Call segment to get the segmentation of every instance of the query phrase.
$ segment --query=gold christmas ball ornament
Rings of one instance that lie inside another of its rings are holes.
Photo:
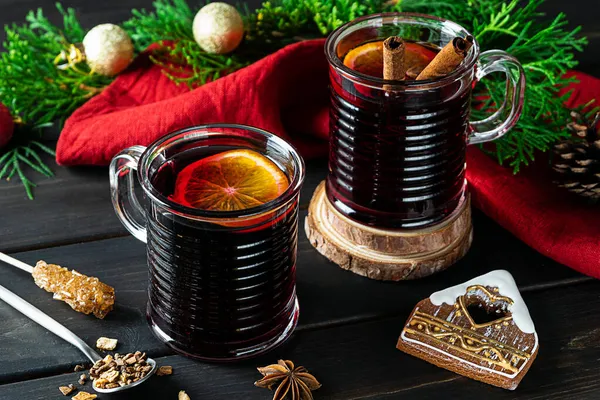
[[[112,76],[119,73],[129,66],[133,59],[134,49],[131,39],[125,30],[118,26],[113,24],[101,24],[91,29],[85,36],[83,40],[85,55],[88,64],[93,71],[99,74],[107,76]]]
[[[220,2],[214,2],[202,7],[195,17],[193,23],[193,32],[195,40],[202,49],[208,53],[217,54],[223,54],[231,52],[237,48],[244,36],[244,27],[242,18],[238,11],[232,6],[228,4]]]

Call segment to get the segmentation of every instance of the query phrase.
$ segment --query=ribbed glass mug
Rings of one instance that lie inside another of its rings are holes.
[[[462,64],[447,76],[434,80],[408,81],[388,81],[357,72],[344,65],[343,58],[349,50],[361,44],[397,35],[405,40],[432,44],[441,48],[454,38],[470,35],[467,30],[454,22],[427,15],[403,13],[386,13],[359,18],[339,28],[328,37],[325,50],[329,65],[331,102],[330,109],[330,143],[329,166],[326,189],[328,199],[339,212],[361,223],[383,228],[412,229],[428,227],[440,223],[457,209],[466,196],[465,155],[467,145],[494,140],[502,136],[518,121],[523,105],[525,78],[522,67],[516,59],[499,49],[481,53],[476,41]],[[472,86],[479,80],[492,72],[503,72],[506,77],[506,95],[499,107],[486,120],[469,121]]]
[[[235,360],[260,354],[278,345],[290,336],[297,323],[298,311],[295,284],[295,274],[299,193],[305,174],[303,161],[295,149],[281,138],[256,128],[239,125],[215,124],[193,127],[170,134],[147,147],[133,146],[116,155],[110,164],[110,183],[114,208],[121,221],[134,236],[147,244],[147,260],[149,268],[149,296],[147,315],[152,331],[157,337],[182,354],[206,360]],[[251,149],[271,159],[286,173],[290,182],[288,189],[276,199],[257,207],[239,211],[209,211],[185,207],[169,200],[177,173],[185,166],[198,159],[230,149]],[[142,188],[143,201],[139,203],[134,191],[135,177]]]

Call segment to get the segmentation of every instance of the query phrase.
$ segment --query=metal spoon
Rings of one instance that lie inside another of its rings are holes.
[[[72,332],[55,320],[34,306],[7,289],[0,285],[0,299],[16,309],[35,322],[44,327],[54,334],[78,348],[88,359],[94,363],[102,359],[98,353]],[[157,368],[156,362],[152,358],[147,358],[146,362],[153,367],[151,371],[144,377],[138,381],[131,384],[110,389],[97,388],[93,385],[94,390],[101,393],[114,393],[134,387],[142,383],[152,376]]]

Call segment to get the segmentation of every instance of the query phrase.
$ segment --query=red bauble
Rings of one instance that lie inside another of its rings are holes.
[[[14,128],[14,123],[11,115],[7,107],[0,103],[0,149],[6,146],[11,139],[13,134]]]

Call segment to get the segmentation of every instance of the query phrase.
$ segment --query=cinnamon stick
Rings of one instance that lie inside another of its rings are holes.
[[[391,36],[386,39],[383,43],[383,78],[387,80],[404,80],[406,71],[405,60],[405,44],[401,37]]]
[[[444,76],[452,72],[465,58],[473,44],[473,37],[469,35],[465,38],[457,37],[446,45],[417,77],[416,80],[436,79]]]

